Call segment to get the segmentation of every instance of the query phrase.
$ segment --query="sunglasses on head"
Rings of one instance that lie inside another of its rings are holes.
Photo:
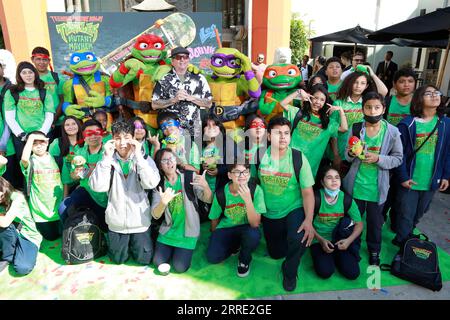
[[[144,129],[144,128],[143,124],[139,121],[135,121],[137,122],[134,122],[134,125],[135,129]]]
[[[84,138],[94,136],[100,135],[101,137],[103,134],[103,130],[99,129],[95,129],[97,130],[87,130],[83,131],[83,136]]]
[[[174,126],[179,128],[180,126],[180,122],[176,120],[172,119],[171,120],[165,121],[164,122],[160,124],[160,129],[163,131],[170,127]]]

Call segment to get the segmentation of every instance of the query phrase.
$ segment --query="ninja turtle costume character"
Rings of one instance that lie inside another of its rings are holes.
[[[72,53],[70,60],[70,70],[74,73],[73,78],[65,82],[63,87],[64,101],[62,109],[65,114],[74,116],[80,119],[90,116],[90,110],[100,108],[108,112],[108,122],[110,126],[112,118],[109,112],[111,112],[112,100],[109,84],[109,77],[99,72],[100,64],[94,53],[89,51],[79,51]]]
[[[225,128],[233,130],[244,127],[245,123],[244,114],[255,112],[258,107],[257,100],[261,93],[260,85],[256,78],[254,73],[251,68],[251,63],[249,58],[235,48],[220,48],[211,56],[211,67],[213,74],[207,78],[213,97],[213,106],[210,111],[217,115],[223,123]]]
[[[268,123],[273,116],[282,115],[284,110],[279,102],[283,100],[292,93],[299,89],[299,85],[302,80],[301,72],[296,65],[290,64],[275,64],[267,67],[264,73],[263,80],[263,85],[264,89],[259,100],[259,107],[258,114],[263,117]],[[300,107],[300,100],[294,100],[294,105]]]
[[[167,52],[165,49],[165,43],[161,37],[151,34],[146,34],[137,38],[136,42],[131,50],[131,57],[123,62],[118,69],[111,75],[109,82],[112,89],[119,89],[119,96],[122,98],[115,104],[120,104],[133,109],[134,114],[142,118],[148,126],[152,128],[152,131],[156,131],[158,127],[157,120],[157,111],[151,109],[151,101],[155,82],[172,69],[166,62]]]

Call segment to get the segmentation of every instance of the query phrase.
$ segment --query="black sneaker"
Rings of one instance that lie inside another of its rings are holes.
[[[10,262],[2,260],[1,262],[0,260],[0,272],[1,272],[6,268],[8,267],[9,263]]]
[[[402,247],[401,243],[398,241],[396,237],[390,242],[394,245],[400,247]]]
[[[250,269],[249,270],[250,265],[249,264],[245,264],[239,261],[238,264],[237,271],[237,275],[240,277],[245,277],[249,275]]]
[[[283,288],[287,291],[292,291],[296,289],[297,281],[297,277],[295,277],[291,279],[286,276],[284,272],[284,269],[285,261],[283,261],[282,266],[283,282]]]
[[[373,265],[378,266],[380,265],[380,260],[379,253],[377,252],[371,252],[373,253],[369,253],[369,265]]]

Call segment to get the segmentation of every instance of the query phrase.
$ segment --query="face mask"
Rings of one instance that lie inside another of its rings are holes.
[[[376,116],[372,116],[364,115],[364,120],[372,124],[374,124],[380,121],[381,121],[381,120],[383,116],[381,113],[380,115]]]
[[[340,189],[335,190],[331,190],[325,187],[324,190],[327,195],[333,198],[334,198],[339,194],[340,190]]]

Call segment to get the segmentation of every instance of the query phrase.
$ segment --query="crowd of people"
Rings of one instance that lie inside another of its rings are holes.
[[[441,92],[433,84],[416,88],[416,75],[412,69],[399,69],[387,80],[388,63],[375,72],[366,64],[363,52],[337,57],[316,57],[314,67],[309,66],[307,55],[299,66],[284,64],[264,65],[264,55],[260,55],[252,70],[248,59],[237,51],[212,54],[213,76],[206,76],[189,63],[189,50],[175,47],[170,53],[167,71],[150,88],[142,86],[139,95],[147,95],[147,100],[136,100],[141,109],[129,115],[117,90],[137,63],[121,64],[116,77],[104,81],[103,89],[78,95],[81,90],[94,86],[75,76],[71,79],[50,70],[50,55],[47,49],[38,46],[32,51],[31,60],[18,63],[15,84],[3,76],[4,65],[0,64],[0,173],[0,270],[11,264],[17,274],[29,274],[34,268],[42,239],[53,241],[61,237],[65,222],[78,207],[90,207],[99,219],[99,226],[106,235],[109,258],[116,264],[123,264],[131,257],[139,264],[160,266],[170,263],[179,274],[189,269],[199,236],[201,223],[210,223],[209,243],[205,255],[209,264],[219,263],[238,253],[237,276],[244,277],[250,273],[253,253],[264,237],[268,254],[272,259],[282,259],[283,288],[289,292],[296,288],[299,267],[303,254],[310,250],[315,272],[322,278],[330,278],[336,269],[350,281],[360,276],[360,242],[366,240],[370,265],[380,265],[383,224],[388,221],[396,235],[392,242],[399,247],[414,235],[414,229],[429,207],[435,192],[448,189],[450,174],[450,121],[446,116]],[[286,91],[281,83],[282,99],[264,85],[283,71],[302,80]],[[90,69],[90,64],[80,65],[80,61],[96,61],[92,54],[72,55],[71,61],[78,73]],[[86,114],[74,105],[83,103],[90,108]],[[234,118],[226,111],[228,106],[239,112]],[[268,103],[269,113],[260,111],[262,104]],[[229,78],[223,68],[237,73]],[[365,227],[366,239],[360,239]]]

